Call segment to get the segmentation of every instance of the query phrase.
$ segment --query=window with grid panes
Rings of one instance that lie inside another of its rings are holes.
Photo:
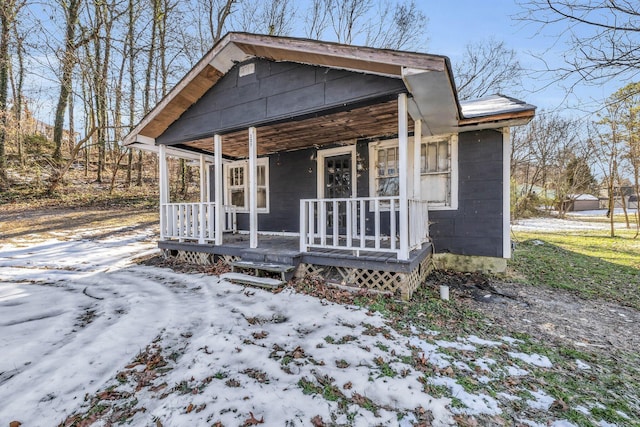
[[[239,212],[248,211],[249,207],[249,181],[248,183],[249,173],[248,163],[246,160],[225,164],[225,173],[227,185],[225,193],[225,204],[235,206]],[[268,158],[258,159],[256,179],[257,187],[257,209],[264,212],[268,211]]]
[[[420,158],[415,166],[420,167],[420,188],[422,200],[428,201],[431,209],[457,209],[457,186],[454,181],[457,176],[457,135],[448,135],[435,137],[423,137],[420,148]],[[379,197],[399,195],[398,162],[398,140],[394,139],[371,144],[369,148],[370,162],[370,175],[371,195]]]
[[[421,189],[423,199],[429,201],[431,205],[445,206],[449,206],[451,202],[451,139],[447,137],[445,138],[436,138],[424,140],[421,145],[420,167],[421,175]]]

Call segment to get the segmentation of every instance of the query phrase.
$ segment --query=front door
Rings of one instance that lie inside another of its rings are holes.
[[[324,164],[324,198],[350,198],[352,194],[352,164],[351,153],[325,157]],[[346,233],[346,211],[347,205],[344,201],[337,204],[337,209],[336,213],[332,204],[327,205],[327,225],[329,229],[333,229],[334,225],[338,226],[340,234]]]

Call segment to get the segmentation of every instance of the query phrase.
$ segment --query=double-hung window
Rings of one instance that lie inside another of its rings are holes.
[[[420,188],[421,198],[429,202],[430,209],[457,209],[457,135],[446,135],[433,137],[423,137],[420,146],[420,158],[415,160],[414,165],[420,169]],[[403,165],[399,165],[398,152],[398,139],[393,139],[370,144],[369,148],[370,191],[371,196],[380,197],[399,196],[399,176],[398,171]]]
[[[235,206],[238,212],[249,212],[249,170],[248,161],[243,160],[225,164],[224,166],[226,187],[225,192],[225,205],[231,205]],[[268,158],[257,159],[257,172],[256,176],[257,194],[257,204],[258,212],[267,213],[269,209],[268,184],[269,186]]]
[[[426,137],[422,139],[419,164],[420,168],[421,184],[421,193],[422,199],[428,201],[430,208],[446,208],[453,209],[457,208],[457,135],[446,136]]]

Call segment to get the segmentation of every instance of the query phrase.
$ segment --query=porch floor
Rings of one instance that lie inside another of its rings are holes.
[[[350,267],[366,269],[382,269],[387,271],[410,272],[432,252],[431,244],[427,242],[423,244],[421,248],[411,251],[408,260],[397,260],[395,253],[371,250],[361,251],[359,256],[351,251],[323,248],[310,248],[308,252],[299,252],[299,236],[282,236],[260,235],[258,239],[258,248],[250,248],[249,235],[243,234],[225,234],[223,245],[217,246],[213,244],[200,244],[196,242],[182,242],[175,240],[169,240],[159,241],[158,245],[161,249],[200,252],[218,255],[236,256],[245,259],[256,259],[264,257],[272,262],[289,263],[297,265],[299,263],[343,267]],[[381,247],[389,247],[389,240],[380,242]],[[374,242],[367,242],[370,247]]]

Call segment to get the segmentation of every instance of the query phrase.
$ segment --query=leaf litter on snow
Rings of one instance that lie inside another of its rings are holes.
[[[241,425],[247,422],[271,425],[331,425],[412,424],[450,425],[497,419],[505,405],[523,386],[497,358],[508,350],[519,353],[517,340],[486,341],[471,335],[446,339],[432,330],[400,324],[357,305],[366,295],[323,286],[315,281],[300,282],[276,295],[259,289],[249,290],[217,280],[208,270],[182,274],[156,266],[127,266],[115,245],[102,251],[106,264],[119,259],[120,270],[106,272],[94,255],[91,278],[77,271],[68,271],[64,277],[53,278],[65,289],[55,294],[57,304],[64,307],[78,306],[69,317],[57,316],[72,326],[90,299],[97,318],[77,332],[86,340],[72,347],[79,357],[92,362],[83,367],[82,388],[57,387],[62,391],[47,398],[48,405],[39,404],[46,419],[31,414],[25,425],[44,425],[65,420],[65,425],[118,422],[164,425]],[[69,352],[52,352],[37,344],[31,353],[44,355],[31,363],[60,386],[71,377],[64,359]],[[37,398],[3,395],[2,418],[12,419],[29,412]],[[98,336],[112,337],[120,330],[112,328],[121,317],[129,328],[120,344],[137,348],[137,355],[105,345],[85,346]],[[29,305],[37,294],[18,284],[23,311],[35,310],[43,303]],[[13,389],[29,389],[30,379],[19,372],[6,382]],[[488,396],[478,384],[495,385],[504,398]],[[8,343],[20,335],[28,331],[22,326],[8,330]],[[24,259],[4,260],[5,266],[18,268]],[[394,302],[392,308],[403,314],[408,306]],[[52,280],[51,275],[36,272],[35,279]],[[79,262],[89,261],[81,252],[72,252]],[[64,254],[69,246],[61,244],[57,255]],[[82,295],[82,289],[102,300]],[[93,248],[88,244],[83,250],[90,253]]]

